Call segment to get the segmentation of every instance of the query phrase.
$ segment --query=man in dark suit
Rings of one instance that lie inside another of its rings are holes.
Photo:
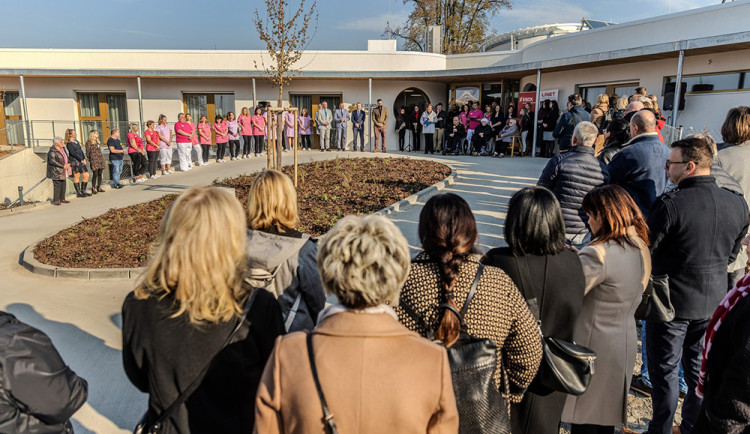
[[[653,417],[649,425],[648,434],[672,434],[672,423],[679,398],[678,377],[679,365],[682,365],[688,390],[683,403],[681,433],[690,433],[700,412],[701,400],[695,392],[700,370],[702,343],[709,320],[726,293],[728,264],[732,263],[740,250],[742,240],[748,230],[748,206],[742,195],[719,187],[710,172],[715,152],[714,142],[704,135],[694,135],[674,143],[665,166],[669,179],[678,186],[676,190],[661,195],[650,209],[647,220],[651,236],[652,275],[668,275],[670,297],[675,313],[675,319],[668,322],[646,322],[646,346],[652,390]]]
[[[466,133],[463,125],[462,125],[458,116],[453,117],[452,125],[448,128],[446,130],[447,139],[443,153],[443,154],[450,153],[459,153],[459,147],[462,141],[466,137]]]
[[[356,102],[356,109],[351,114],[351,119],[353,127],[353,150],[357,152],[357,142],[359,136],[360,146],[360,151],[364,151],[364,127],[366,119],[366,113],[362,110],[362,106],[361,102]]]
[[[444,134],[446,126],[446,122],[447,115],[441,102],[436,105],[436,110],[437,120],[435,125],[434,144],[434,150],[440,152],[443,148],[445,139],[444,138]]]

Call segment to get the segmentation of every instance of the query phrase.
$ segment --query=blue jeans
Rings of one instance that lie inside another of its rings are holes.
[[[640,321],[641,327],[641,346],[642,364],[640,368],[641,377],[644,384],[651,388],[652,386],[648,370],[646,345],[647,339],[645,331],[646,327],[646,321]],[[680,365],[678,378],[679,382],[679,389],[681,393],[687,393],[687,385],[684,378],[684,371],[681,363]]]
[[[116,185],[115,186],[120,184],[120,177],[122,172],[123,164],[123,160],[111,160],[112,168],[112,177],[113,185]]]
[[[682,407],[682,422],[680,428],[681,433],[690,434],[701,409],[702,399],[698,397],[695,392],[700,370],[702,343],[709,319],[700,320],[674,320],[666,323],[648,322],[646,326],[647,344],[647,352],[650,363],[649,369],[652,386],[652,418],[648,428],[648,434],[671,434],[673,421],[679,398],[678,372],[680,363],[684,368],[685,379],[688,389]]]

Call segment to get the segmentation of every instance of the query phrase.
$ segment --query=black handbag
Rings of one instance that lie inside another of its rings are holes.
[[[656,322],[668,322],[673,320],[675,316],[675,311],[670,299],[669,280],[668,275],[663,275],[657,276],[651,275],[647,286],[642,296],[641,302],[635,312],[635,318],[641,320]]]
[[[180,405],[184,403],[200,385],[205,376],[216,364],[218,360],[218,356],[232,341],[234,337],[241,327],[245,320],[257,294],[258,290],[255,290],[250,296],[246,302],[241,316],[233,329],[217,352],[199,374],[168,408],[158,416],[149,408],[139,421],[133,431],[134,434],[158,434],[163,432],[164,423]]]
[[[464,319],[477,288],[484,267],[481,263],[462,309],[458,311],[456,307],[446,304],[439,304],[438,310],[450,310],[458,316],[461,326],[458,340],[447,350],[451,371],[453,387],[459,416],[459,434],[480,433],[510,434],[509,404],[495,385],[494,376],[497,366],[497,345],[490,339],[479,338],[467,333],[467,325]],[[431,340],[435,340],[434,333],[421,316],[402,300],[399,306],[422,327],[427,330],[427,337]],[[509,393],[509,384],[503,370],[503,384],[506,397]]]
[[[596,353],[589,348],[557,338],[542,336],[542,345],[543,353],[541,363],[534,382],[549,390],[561,392],[572,395],[581,395],[586,391],[595,372],[595,365]],[[547,269],[548,258],[545,257],[545,266],[541,297],[542,301],[541,306],[537,307],[536,297],[529,299],[525,291],[530,287],[530,275],[526,258],[514,257],[522,285],[520,290],[527,302],[529,309],[536,320],[541,332],[541,321],[540,316],[545,298],[544,293],[546,287]]]

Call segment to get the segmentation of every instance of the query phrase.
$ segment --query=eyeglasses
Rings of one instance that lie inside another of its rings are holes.
[[[672,164],[686,164],[690,162],[691,161],[673,161],[667,160],[665,164],[665,169],[669,169]]]

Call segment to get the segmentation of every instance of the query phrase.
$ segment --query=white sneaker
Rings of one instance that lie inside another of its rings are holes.
[[[168,171],[169,174],[173,174],[175,173],[174,170],[170,169]]]
[[[153,175],[149,178],[152,179],[156,179],[160,178],[160,175],[156,174]]]

